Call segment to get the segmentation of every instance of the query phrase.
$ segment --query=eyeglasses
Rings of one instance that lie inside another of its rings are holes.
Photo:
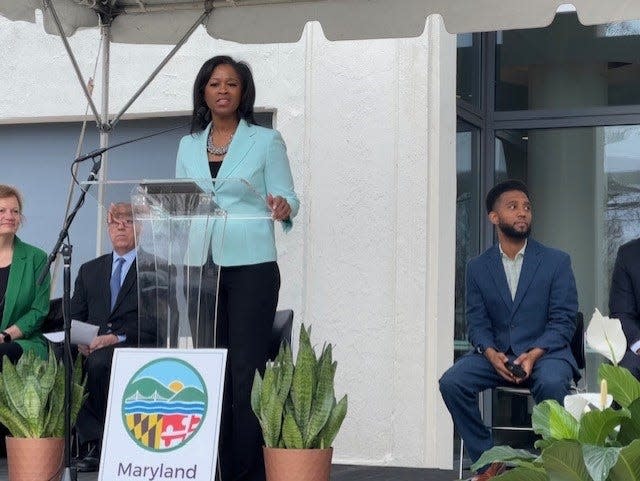
[[[116,220],[114,219],[107,223],[110,227],[132,227],[134,223],[134,219],[130,219]]]

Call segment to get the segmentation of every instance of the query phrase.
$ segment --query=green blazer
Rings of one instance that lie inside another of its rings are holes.
[[[46,358],[48,345],[40,330],[44,319],[49,310],[50,284],[49,274],[41,285],[37,285],[37,279],[41,269],[47,261],[47,254],[40,249],[23,242],[15,236],[13,257],[9,275],[2,320],[0,324],[0,330],[4,330],[15,324],[21,331],[24,337],[15,341],[22,347],[24,352],[31,350],[35,351],[40,357]]]

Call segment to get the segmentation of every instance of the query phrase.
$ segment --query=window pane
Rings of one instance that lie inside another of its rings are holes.
[[[580,308],[588,322],[595,307],[608,313],[608,293],[612,269],[618,247],[623,243],[640,236],[640,161],[640,126],[614,126],[606,127],[538,130],[501,131],[496,134],[496,179],[517,178],[526,181],[531,192],[533,208],[532,236],[544,244],[564,250],[570,254],[577,284]],[[587,378],[590,386],[597,386],[597,367],[601,360],[597,354],[587,353]]]
[[[557,109],[640,104],[640,22],[636,21],[594,26],[583,26],[575,13],[558,14],[552,24],[545,28],[498,32],[496,51],[496,110]]]
[[[481,57],[480,44],[480,35],[468,33],[457,35],[457,98],[479,108],[480,106],[480,90],[481,80],[480,61]]]
[[[480,212],[479,189],[480,180],[479,173],[479,131],[465,123],[459,122],[456,140],[457,172],[456,232],[456,262],[455,285],[455,330],[454,335],[456,354],[466,352],[469,348],[466,331],[466,325],[464,313],[465,301],[465,269],[467,261],[472,257],[478,254],[479,246],[479,224],[481,216]]]

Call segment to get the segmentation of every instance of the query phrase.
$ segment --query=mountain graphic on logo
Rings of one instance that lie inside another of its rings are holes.
[[[173,397],[176,393],[155,379],[151,378],[141,378],[129,384],[126,388],[124,394],[124,399],[135,398],[153,399],[155,397],[159,399],[167,400]]]

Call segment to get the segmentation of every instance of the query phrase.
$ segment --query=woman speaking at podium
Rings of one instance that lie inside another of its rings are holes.
[[[47,261],[47,256],[45,252],[20,240],[16,234],[22,222],[22,196],[18,190],[8,185],[0,184],[0,371],[2,358],[6,355],[14,364],[26,351],[31,350],[44,359],[47,355],[47,343],[40,330],[43,321],[49,310],[49,297],[50,281],[48,276],[40,286],[36,281],[40,271]]]
[[[258,423],[250,408],[250,393],[255,370],[264,368],[268,350],[271,330],[278,301],[280,278],[276,257],[274,221],[240,221],[227,221],[221,253],[213,252],[213,261],[221,266],[218,300],[218,320],[216,346],[228,348],[227,373],[224,395],[220,447],[221,476],[223,481],[261,481],[265,479],[262,457],[262,438]],[[234,189],[216,188],[216,201],[223,207],[231,204],[243,211],[266,211],[265,202],[273,220],[281,223],[285,231],[289,230],[299,207],[283,139],[277,131],[257,126],[254,119],[255,88],[250,67],[227,56],[217,56],[205,61],[197,75],[193,88],[193,110],[190,134],[181,139],[177,156],[176,177],[197,179],[212,178],[217,186],[221,186],[225,179],[245,179],[259,195],[234,198]]]

